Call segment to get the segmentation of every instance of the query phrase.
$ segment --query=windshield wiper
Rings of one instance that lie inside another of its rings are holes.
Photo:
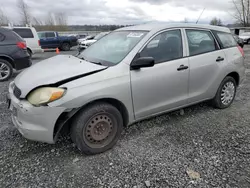
[[[94,62],[88,61],[91,63],[99,65],[103,65],[102,64],[101,62]]]
[[[100,62],[96,62],[90,61],[86,59],[83,57],[78,57],[81,59],[91,63],[99,65],[104,65]]]

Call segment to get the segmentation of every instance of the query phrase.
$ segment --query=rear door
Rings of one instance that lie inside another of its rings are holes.
[[[225,53],[220,48],[218,43],[215,38],[213,34],[210,30],[196,29],[185,29],[187,40],[188,51],[189,57],[190,73],[189,80],[189,98],[188,103],[190,104],[209,99],[213,98],[216,92],[221,81],[219,81],[222,75],[222,71],[226,65],[226,60]]]
[[[57,48],[59,46],[59,42],[58,37],[57,37],[55,32],[46,32],[46,38],[47,46],[50,48]]]

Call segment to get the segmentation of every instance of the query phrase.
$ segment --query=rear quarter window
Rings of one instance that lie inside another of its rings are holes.
[[[218,40],[222,48],[227,48],[236,47],[237,45],[237,43],[235,39],[232,35],[232,34],[229,33],[219,32],[214,31],[214,33],[216,36],[216,37]]]
[[[13,31],[17,33],[17,34],[23,38],[34,38],[34,36],[31,30],[32,29],[26,28],[28,29],[24,28],[14,28]]]

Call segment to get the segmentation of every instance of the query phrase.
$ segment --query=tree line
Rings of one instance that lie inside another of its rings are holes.
[[[51,30],[66,31],[71,30],[102,31],[107,31],[114,30],[125,26],[121,25],[80,25],[68,26],[68,18],[65,12],[49,12],[47,16],[42,19],[34,17],[31,13],[30,8],[24,0],[17,0],[16,7],[18,11],[20,18],[19,22],[14,24],[20,26],[33,25],[38,31],[45,30]],[[233,9],[232,13],[230,13],[232,17],[236,20],[237,25],[243,26],[245,27],[250,26],[250,0],[231,0]],[[0,26],[8,25],[11,21],[0,6]],[[210,22],[211,26],[212,25],[224,26],[220,18],[214,17]],[[186,23],[189,21],[185,18],[184,22]]]

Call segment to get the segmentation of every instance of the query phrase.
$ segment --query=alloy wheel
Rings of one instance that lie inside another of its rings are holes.
[[[223,87],[221,91],[221,101],[223,105],[229,105],[232,101],[235,95],[235,87],[234,83],[230,81],[231,82],[226,82]]]
[[[11,71],[9,67],[3,62],[0,62],[0,80],[4,80],[5,79],[9,76]]]

